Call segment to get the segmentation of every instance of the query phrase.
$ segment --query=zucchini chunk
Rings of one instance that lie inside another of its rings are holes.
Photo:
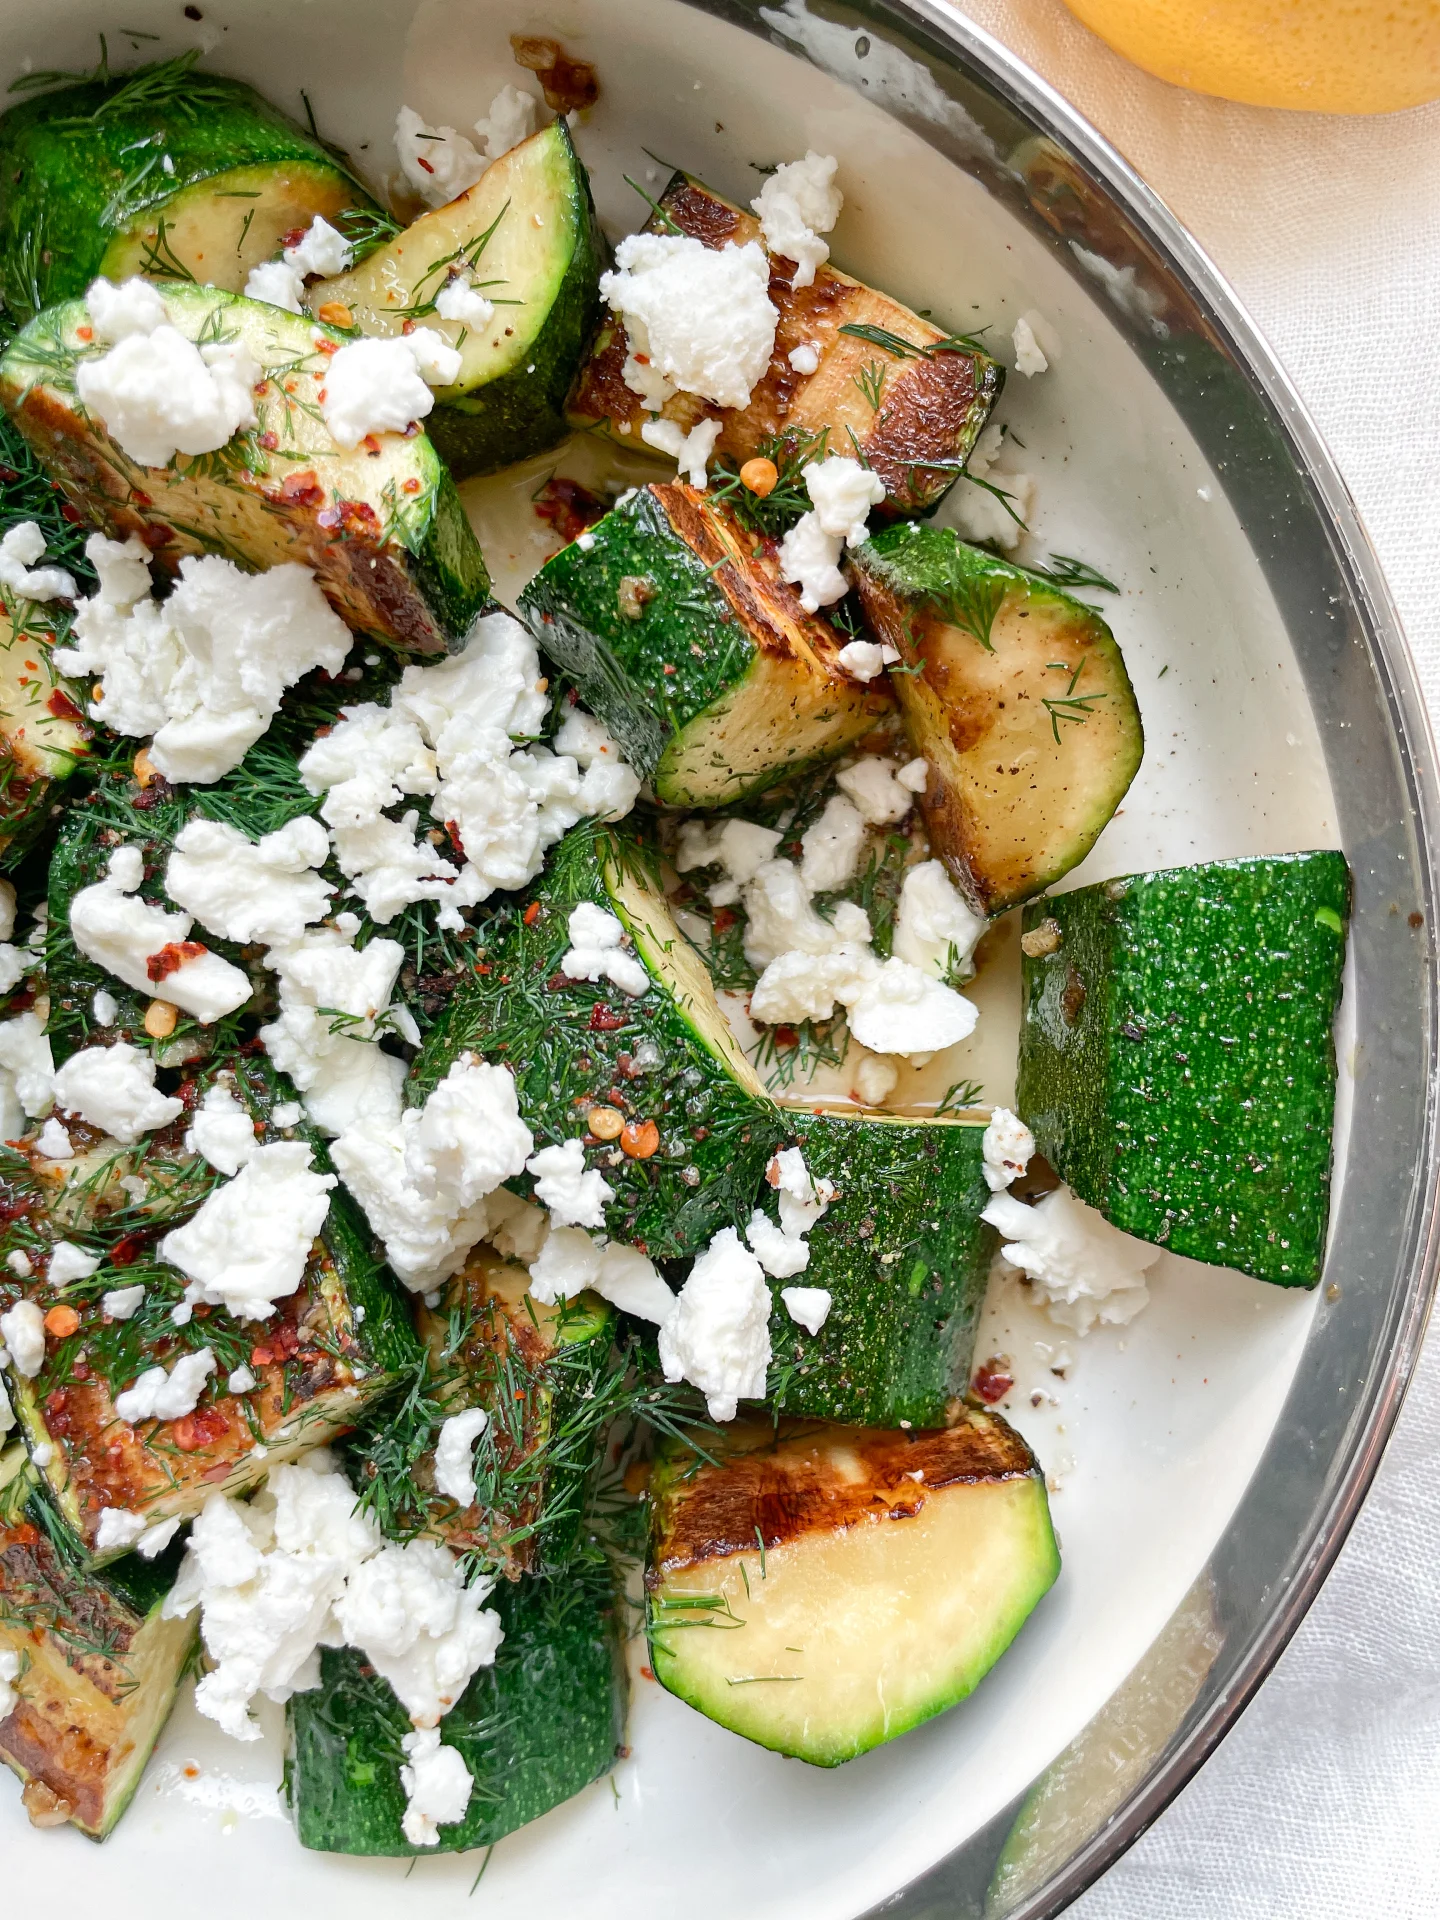
[[[817,450],[821,434],[831,454],[854,452],[880,476],[888,495],[883,511],[913,515],[934,506],[950,487],[978,437],[1003,384],[1003,368],[967,343],[941,348],[950,336],[893,300],[827,265],[818,267],[812,286],[791,288],[794,263],[773,259],[768,293],[780,316],[771,361],[746,408],[722,410],[692,394],[680,394],[662,412],[686,431],[708,416],[723,422],[716,450],[737,466],[781,440]],[[622,378],[629,347],[623,321],[613,316],[603,323],[571,397],[571,419],[580,428],[601,428],[633,450],[649,411]],[[681,172],[672,177],[645,231],[688,234],[712,248],[763,240],[759,221]],[[790,366],[789,353],[805,344],[818,350],[819,367],[807,377]]]
[[[996,915],[1050,886],[1084,858],[1124,797],[1140,765],[1144,742],[1140,715],[1119,648],[1101,615],[1032,573],[964,543],[950,530],[911,524],[880,530],[853,557],[864,612],[879,638],[901,652],[904,669],[894,682],[912,740],[932,768],[922,804],[932,845],[977,910]]]
[[[1350,897],[1349,870],[1341,852],[1317,851],[1131,875],[1031,904],[1023,919],[1023,1009],[1017,1104],[1042,1153],[1079,1196],[1125,1232],[1196,1260],[1229,1267],[1282,1286],[1314,1287],[1322,1275],[1328,1218],[1336,1071],[1333,1024],[1341,993]]]
[[[917,1122],[875,1113],[860,1118],[820,1113],[800,1121],[799,1141],[813,1179],[828,1178],[839,1191],[809,1235],[810,1264],[791,1281],[772,1282],[776,1303],[771,1322],[776,1407],[789,1414],[814,1416],[866,1427],[940,1426],[955,1418],[968,1385],[977,1323],[997,1236],[979,1217],[991,1196],[981,1168],[985,1118],[956,1116]],[[829,1290],[833,1303],[818,1336],[791,1321],[779,1295],[791,1285]]]
[[[843,671],[837,656],[848,638],[821,616],[805,614],[796,589],[780,580],[775,543],[743,532],[726,506],[686,484],[643,487],[542,568],[519,595],[518,610],[544,651],[573,679],[583,700],[605,722],[633,766],[651,780],[664,803],[712,808],[736,801],[796,771],[839,754],[870,730],[892,701],[883,683],[860,684]]]
[[[73,1160],[54,1162],[26,1148],[0,1147],[0,1259],[18,1250],[37,1268],[55,1242],[69,1239],[102,1260],[94,1275],[66,1285],[62,1297],[76,1317],[70,1332],[50,1332],[42,1365],[31,1379],[11,1369],[9,1393],[31,1452],[49,1446],[44,1481],[58,1516],[96,1565],[116,1557],[117,1549],[97,1549],[101,1513],[108,1507],[143,1515],[150,1525],[195,1515],[213,1490],[236,1494],[259,1482],[270,1468],[350,1428],[359,1414],[419,1358],[404,1307],[342,1190],[332,1192],[329,1214],[312,1250],[302,1286],[263,1321],[240,1321],[218,1307],[178,1328],[170,1318],[184,1288],[184,1274],[159,1258],[155,1243],[196,1211],[221,1178],[184,1144],[189,1109],[222,1069],[211,1069],[182,1090],[188,1113],[129,1148],[72,1122]],[[119,1419],[115,1398],[145,1371],[207,1346],[218,1363],[193,1412],[177,1420]],[[323,1148],[305,1126],[276,1130],[270,1116],[294,1094],[262,1057],[233,1057],[224,1068],[264,1139],[304,1138],[325,1172]],[[39,1279],[22,1283],[6,1265],[0,1299],[6,1309],[27,1291],[48,1311],[57,1295]],[[111,1321],[103,1310],[105,1292],[143,1284],[146,1295],[132,1318]],[[253,1390],[230,1394],[228,1376],[243,1365],[256,1378]]]
[[[615,1311],[592,1293],[549,1307],[528,1297],[529,1272],[482,1244],[450,1283],[434,1309],[416,1305],[417,1330],[429,1351],[432,1380],[445,1418],[475,1406],[490,1416],[472,1455],[478,1499],[466,1508],[436,1490],[434,1445],[426,1448],[412,1469],[405,1461],[398,1530],[424,1532],[500,1567],[508,1577],[566,1567],[580,1548],[583,1511],[599,1457],[601,1431],[614,1410],[599,1390],[614,1368]],[[394,1452],[389,1434],[380,1435],[379,1446],[361,1449],[378,1467],[374,1475],[362,1466],[361,1482],[373,1484]]]
[[[175,1577],[179,1548],[152,1564],[130,1554],[96,1575],[76,1556],[35,1487],[37,1477],[18,1443],[0,1459],[0,1651],[19,1655],[15,1707],[0,1723],[0,1757],[24,1782],[26,1806],[41,1825],[68,1822],[93,1839],[105,1839],[128,1805],[171,1707],[179,1683],[196,1648],[198,1620],[163,1620],[160,1609]]]
[[[640,1245],[654,1261],[698,1252],[719,1227],[744,1223],[767,1161],[783,1140],[783,1117],[766,1096],[726,1022],[701,959],[675,926],[650,848],[635,835],[585,823],[565,835],[530,891],[498,910],[486,926],[483,956],[427,1036],[407,1082],[407,1098],[420,1105],[460,1054],[470,1049],[512,1068],[522,1117],[540,1148],[579,1137],[615,1196],[605,1207],[605,1230],[611,1238]],[[562,963],[572,944],[568,917],[583,902],[599,906],[618,917],[651,981],[636,997],[604,977],[595,983],[566,976]],[[525,1196],[534,1188],[528,1173],[510,1184]]]
[[[257,422],[214,454],[176,457],[162,470],[133,461],[78,400],[75,383],[79,363],[107,351],[90,340],[86,306],[76,299],[46,310],[13,341],[0,361],[0,401],[77,508],[119,540],[137,533],[161,565],[174,572],[185,554],[215,552],[257,572],[288,561],[311,568],[335,610],[352,630],[404,651],[438,655],[459,645],[475,616],[491,603],[489,575],[452,481],[428,437],[386,432],[350,451],[340,448],[324,425],[319,400],[331,349],[346,337],[287,310],[204,286],[168,283],[161,290],[170,324],[191,341],[240,341],[263,373],[254,397]]]
[[[493,1666],[481,1668],[456,1706],[440,1722],[442,1742],[459,1750],[476,1785],[463,1820],[440,1828],[437,1848],[415,1848],[403,1837],[402,1740],[412,1728],[388,1684],[352,1650],[322,1652],[320,1688],[294,1695],[287,1706],[289,1749],[284,1783],[299,1839],[307,1849],[358,1855],[403,1856],[419,1852],[457,1852],[492,1844],[578,1793],[612,1767],[623,1736],[628,1693],[617,1595],[605,1561],[589,1558],[560,1578],[528,1577],[517,1584],[501,1583],[487,1603],[500,1613],[505,1631]]]
[[[353,270],[309,287],[310,310],[329,319],[342,307],[363,334],[391,335],[417,319],[441,332],[462,355],[461,375],[452,386],[440,390],[426,429],[456,478],[493,471],[554,445],[566,436],[565,400],[599,315],[598,278],[606,253],[586,177],[564,120],[559,118],[494,162],[477,184],[444,207],[428,213]],[[490,320],[479,327],[436,315],[435,299],[451,282],[452,272],[463,272],[495,308]]]
[[[951,1429],[880,1431],[789,1422],[731,1427],[701,1454],[675,1441],[663,1442],[651,1480],[652,1524],[646,1583],[651,1667],[660,1683],[706,1716],[764,1747],[822,1766],[835,1766],[903,1733],[967,1697],[1003,1653],[1060,1570],[1043,1477],[1025,1442],[995,1414],[970,1410]]]
[[[10,315],[21,325],[45,307],[81,294],[98,274],[119,281],[139,272],[159,280],[194,280],[239,293],[251,268],[277,252],[283,237],[320,215],[346,230],[346,214],[384,218],[359,182],[318,142],[242,82],[190,71],[194,54],[156,66],[53,90],[23,101],[0,116],[0,290]]]

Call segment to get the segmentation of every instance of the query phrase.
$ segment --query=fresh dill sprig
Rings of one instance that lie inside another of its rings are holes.
[[[964,1079],[953,1084],[944,1094],[934,1111],[936,1118],[960,1112],[983,1104],[983,1086],[978,1080]]]
[[[722,455],[713,465],[710,492],[712,500],[724,502],[745,532],[779,538],[813,507],[803,476],[804,466],[825,460],[828,450],[829,429],[814,432],[796,429],[762,438],[754,457],[770,459],[777,469],[777,484],[764,498],[750,491],[741,481],[739,464]]]
[[[1092,704],[1109,696],[1105,690],[1079,696],[1075,691],[1087,663],[1084,657],[1074,669],[1064,695],[1056,697],[1042,697],[1042,703],[1050,717],[1055,744],[1061,744],[1060,725],[1062,721],[1079,724],[1090,719]],[[1068,671],[1068,663],[1049,663],[1052,669]]]
[[[872,361],[865,364],[852,378],[852,382],[873,411],[878,414],[881,408],[886,377],[886,369],[882,362]]]
[[[1051,552],[1048,567],[1030,566],[1028,571],[1068,590],[1073,589],[1092,590],[1118,594],[1120,590],[1116,584],[1086,562],[1075,557]]]
[[[959,352],[982,355],[987,350],[979,336],[989,329],[981,328],[976,333],[950,335],[930,344],[911,342],[889,329],[870,323],[846,323],[838,329],[839,334],[864,340],[897,358],[931,358],[940,353]]]

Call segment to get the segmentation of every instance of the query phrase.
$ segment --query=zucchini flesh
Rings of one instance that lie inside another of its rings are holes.
[[[996,1415],[974,1411],[950,1429],[880,1431],[789,1422],[727,1428],[719,1444],[705,1440],[713,1465],[679,1443],[664,1443],[651,1481],[652,1529],[646,1580],[651,1667],[660,1683],[702,1713],[758,1744],[820,1766],[836,1766],[910,1729],[966,1697],[1005,1650],[1059,1571],[1043,1478],[1024,1441]]]
[[[426,428],[455,477],[492,471],[554,445],[568,433],[564,403],[598,316],[598,279],[605,253],[585,173],[563,119],[558,119],[492,164],[477,184],[442,208],[429,212],[353,270],[311,286],[307,298],[311,311],[331,317],[342,306],[363,334],[394,335],[415,319],[440,332],[462,355],[461,375],[451,387],[440,389]],[[480,330],[435,316],[434,298],[445,287],[451,265],[468,267],[473,284],[496,304],[492,320]]]
[[[169,322],[189,340],[241,340],[265,376],[255,396],[256,423],[214,454],[175,457],[166,469],[146,468],[130,458],[78,401],[74,383],[79,362],[106,351],[80,335],[90,330],[84,301],[73,300],[44,312],[13,341],[0,361],[0,401],[74,504],[119,540],[137,533],[162,565],[173,572],[186,554],[214,551],[256,572],[291,560],[312,569],[335,610],[351,629],[409,653],[440,654],[461,644],[475,616],[491,603],[488,572],[450,477],[426,435],[374,435],[376,451],[339,449],[324,425],[318,397],[330,358],[315,342],[342,344],[344,336],[277,307],[195,284],[167,283],[161,290]]]
[[[64,1292],[80,1321],[73,1334],[49,1338],[42,1369],[30,1380],[12,1372],[8,1390],[31,1451],[48,1443],[45,1487],[60,1520],[95,1565],[110,1557],[95,1552],[100,1513],[109,1506],[144,1514],[151,1524],[195,1515],[213,1490],[236,1494],[260,1482],[270,1468],[346,1430],[418,1357],[418,1346],[397,1293],[342,1190],[332,1193],[329,1217],[312,1250],[302,1287],[264,1321],[240,1322],[218,1307],[181,1330],[172,1326],[168,1310],[180,1299],[185,1277],[155,1254],[155,1241],[192,1215],[220,1178],[184,1146],[184,1116],[129,1148],[74,1125],[75,1159],[56,1163],[25,1149],[0,1147],[0,1257],[18,1249],[43,1254],[53,1240],[70,1239],[103,1257],[99,1271]],[[194,1414],[178,1422],[146,1420],[131,1428],[116,1417],[113,1397],[148,1368],[205,1345],[215,1352],[218,1366]],[[225,1063],[237,1095],[269,1136],[272,1108],[294,1100],[294,1093],[261,1056],[235,1056]],[[103,1324],[103,1292],[143,1282],[148,1298],[131,1320]],[[226,1391],[228,1374],[244,1364],[259,1384],[241,1398]],[[27,1289],[6,1267],[0,1297],[6,1309]],[[317,1137],[302,1125],[285,1131],[309,1139],[320,1171],[327,1165]],[[146,1182],[137,1198],[119,1183],[128,1177]],[[45,1306],[54,1298],[38,1281],[29,1284]],[[196,1099],[215,1076],[213,1067],[193,1087]]]
[[[858,684],[837,662],[847,638],[821,616],[805,614],[795,589],[780,580],[775,541],[743,531],[725,505],[681,483],[642,488],[588,531],[588,545],[572,544],[548,562],[522,591],[517,608],[544,651],[572,677],[583,699],[614,733],[630,763],[651,779],[666,804],[714,807],[738,800],[806,767],[835,757],[862,737],[892,705],[884,683]]]
[[[193,55],[158,67],[51,91],[23,101],[0,116],[0,282],[6,307],[19,324],[46,307],[81,294],[99,273],[118,280],[139,272],[163,281],[192,279],[239,292],[252,266],[275,253],[283,236],[319,215],[343,227],[346,214],[380,215],[369,195],[323,146],[242,82],[190,72]]]
[[[1340,999],[1350,899],[1350,873],[1340,852],[1320,851],[1132,875],[1032,904],[1023,923],[1035,949],[1023,958],[1023,1008],[1017,1106],[1046,1158],[1077,1193],[1125,1232],[1198,1260],[1234,1268],[1280,1285],[1312,1287],[1322,1275],[1328,1217],[1336,1070],[1333,1023]]]
[[[831,1179],[838,1194],[809,1234],[810,1264],[792,1280],[771,1283],[776,1302],[771,1322],[773,1403],[785,1412],[872,1427],[940,1426],[955,1417],[969,1381],[976,1329],[997,1236],[979,1217],[991,1196],[982,1172],[983,1117],[911,1121],[874,1114],[859,1118],[817,1114],[800,1120],[797,1136],[813,1179]],[[826,1288],[833,1298],[820,1334],[812,1336],[790,1319],[780,1298],[782,1287]]]
[[[744,1222],[768,1159],[782,1142],[782,1115],[765,1096],[728,1026],[700,958],[676,927],[649,848],[633,835],[586,823],[574,828],[552,852],[542,877],[488,921],[481,971],[463,981],[426,1039],[407,1082],[407,1098],[420,1105],[459,1055],[469,1049],[512,1068],[522,1117],[539,1148],[584,1136],[590,1166],[598,1166],[616,1195],[606,1208],[605,1232],[642,1248],[655,1260],[694,1254],[720,1226]],[[573,982],[562,973],[571,910],[585,900],[619,916],[651,976],[651,989],[633,998],[609,981]],[[617,1110],[632,1127],[635,1154],[586,1132],[594,1108]],[[528,1196],[533,1177],[523,1174],[510,1185]]]
[[[196,1646],[198,1621],[161,1619],[161,1608],[178,1566],[178,1548],[152,1566],[130,1555],[98,1575],[86,1569],[49,1530],[53,1522],[34,1490],[34,1474],[18,1445],[0,1463],[0,1535],[0,1649],[20,1654],[17,1707],[0,1724],[0,1757],[42,1801],[47,1815],[61,1815],[92,1839],[104,1839],[132,1797]]]
[[[1004,370],[986,355],[963,343],[939,352],[936,345],[950,336],[906,308],[827,264],[818,267],[813,285],[792,289],[793,262],[773,260],[768,294],[779,315],[772,359],[746,408],[722,410],[689,393],[667,402],[662,415],[687,431],[702,418],[717,417],[724,423],[716,449],[736,467],[779,441],[815,451],[821,434],[830,453],[856,453],[878,474],[888,491],[884,511],[908,514],[925,511],[940,501],[968,456],[1002,387]],[[613,316],[603,324],[570,398],[571,419],[576,426],[603,429],[633,449],[650,414],[622,377],[629,347],[623,322]],[[646,230],[688,234],[712,248],[763,240],[758,220],[679,172],[672,177]],[[819,368],[807,377],[790,366],[788,355],[803,344],[819,350]]]
[[[932,769],[922,802],[932,846],[979,912],[997,914],[1051,885],[1085,857],[1125,795],[1140,765],[1144,744],[1141,718],[1119,648],[1102,617],[1039,577],[963,542],[950,530],[909,524],[880,530],[853,556],[864,613],[878,636],[903,655],[895,687],[913,743]]]
[[[499,1586],[488,1603],[500,1612],[505,1632],[493,1666],[478,1671],[460,1701],[441,1721],[441,1741],[459,1750],[476,1785],[463,1820],[440,1828],[437,1848],[413,1848],[401,1831],[406,1798],[400,1779],[401,1742],[411,1725],[391,1690],[352,1650],[322,1652],[320,1688],[295,1695],[286,1707],[290,1749],[285,1772],[286,1790],[300,1841],[309,1849],[360,1855],[401,1856],[419,1852],[455,1852],[489,1845],[573,1796],[612,1767],[623,1735],[627,1696],[618,1603],[605,1562],[588,1559],[557,1580],[537,1576]]]

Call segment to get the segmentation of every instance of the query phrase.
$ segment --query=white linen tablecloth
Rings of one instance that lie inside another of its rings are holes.
[[[959,9],[1021,56],[1095,123],[1189,226],[1249,307],[1327,438],[1378,550],[1408,635],[1433,719],[1440,724],[1440,104],[1375,119],[1305,115],[1233,105],[1168,86],[1119,59],[1056,0],[965,0]],[[1083,1920],[1436,1920],[1440,1913],[1440,1334],[1437,1321],[1370,1499],[1316,1604],[1261,1693],[1208,1765],[1148,1834],[1070,1911]]]

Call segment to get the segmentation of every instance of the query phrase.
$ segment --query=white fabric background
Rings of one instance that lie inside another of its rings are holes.
[[[1056,0],[965,0],[959,9],[1018,53],[1093,121],[1152,184],[1226,274],[1277,352],[1330,444],[1377,547],[1408,634],[1433,717],[1440,714],[1440,105],[1371,119],[1289,114],[1218,102],[1153,80],[1114,55]],[[1429,1920],[1440,1914],[1440,1322],[1436,1326],[1370,1499],[1326,1587],[1270,1680],[1214,1758],[1153,1829],[1071,1910],[1078,1920]]]

